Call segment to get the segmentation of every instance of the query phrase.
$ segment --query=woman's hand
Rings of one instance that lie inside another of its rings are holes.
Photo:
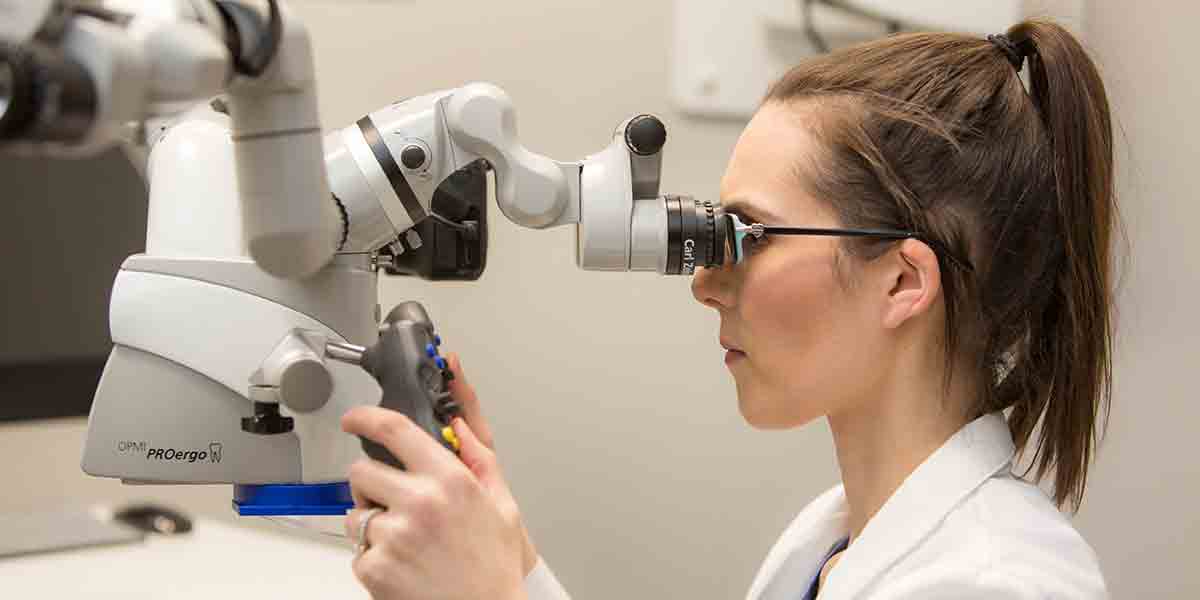
[[[352,465],[349,478],[357,506],[346,518],[346,534],[357,541],[361,520],[372,506],[386,510],[371,519],[367,531],[368,549],[354,560],[354,574],[375,598],[464,598],[523,598],[523,580],[538,559],[521,520],[519,511],[493,453],[491,431],[482,417],[477,396],[464,378],[457,355],[450,354],[447,359],[456,377],[450,388],[464,415],[452,424],[462,446],[457,458],[401,413],[374,407],[360,407],[348,412],[342,421],[344,431],[366,437],[384,446],[409,468],[405,472],[367,458]]]

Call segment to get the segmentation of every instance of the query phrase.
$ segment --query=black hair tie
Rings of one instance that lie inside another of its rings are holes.
[[[1010,38],[1002,34],[997,35],[988,35],[987,40],[1004,52],[1004,53],[1017,72],[1020,72],[1025,58],[1028,54],[1029,47],[1028,40],[1023,41],[1019,44],[1014,44]]]

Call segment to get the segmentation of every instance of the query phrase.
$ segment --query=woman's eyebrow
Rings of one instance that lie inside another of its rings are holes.
[[[768,222],[775,223],[781,220],[768,210],[767,210],[751,204],[746,200],[742,198],[735,198],[723,204],[725,212],[733,213],[750,221],[765,223]]]

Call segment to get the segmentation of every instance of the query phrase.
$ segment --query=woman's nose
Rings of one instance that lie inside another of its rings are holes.
[[[718,310],[732,308],[735,296],[730,267],[717,267],[715,268],[697,268],[691,286],[694,298],[702,304]]]

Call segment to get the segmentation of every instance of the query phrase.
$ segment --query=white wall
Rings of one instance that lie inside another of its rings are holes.
[[[1151,3],[1092,2],[1087,15],[1088,38],[1100,61],[1116,115],[1120,202],[1128,230],[1131,252],[1119,299],[1119,334],[1111,425],[1078,519],[1079,527],[1100,552],[1116,597],[1200,598],[1200,469],[1194,444],[1200,424],[1200,395],[1194,378],[1200,359],[1200,239],[1193,230],[1200,217],[1195,185],[1196,161],[1200,156],[1200,120],[1194,112],[1200,98],[1200,71],[1193,60],[1200,52],[1193,25],[1200,21],[1200,4],[1177,0]]]
[[[825,425],[784,433],[756,433],[741,422],[716,339],[716,318],[690,299],[687,279],[640,275],[583,273],[574,268],[571,232],[519,230],[495,212],[489,270],[480,283],[432,285],[405,279],[385,280],[380,298],[386,306],[411,298],[426,302],[452,350],[459,351],[494,423],[502,459],[541,550],[578,598],[735,598],[743,595],[758,564],[782,527],[809,499],[836,481],[836,467]],[[1190,33],[1200,10],[1185,1],[1134,12],[1129,3],[1095,2],[1087,17],[1127,138],[1121,185],[1135,255],[1121,297],[1121,337],[1112,425],[1078,523],[1099,552],[1116,597],[1194,598],[1200,590],[1200,521],[1195,514],[1200,478],[1189,442],[1200,418],[1194,383],[1184,375],[1200,361],[1195,347],[1200,321],[1192,309],[1200,298],[1197,240],[1184,229],[1200,221],[1188,176],[1200,127],[1192,113],[1200,83],[1188,58],[1200,52]],[[460,3],[298,0],[294,3],[313,28],[326,126],[341,126],[386,103],[421,92],[485,78],[506,88],[518,106],[522,138],[532,149],[570,159],[601,149],[617,122],[637,112],[657,112],[670,126],[663,189],[715,198],[721,172],[742,125],[684,120],[667,105],[668,0],[615,0],[599,3],[534,0]],[[131,489],[81,476],[77,466],[81,421],[0,428],[0,456],[29,458],[0,462],[0,479],[19,482],[21,493],[0,495],[0,510],[27,510],[53,503],[160,494],[201,513],[228,514],[228,493],[221,488]]]

